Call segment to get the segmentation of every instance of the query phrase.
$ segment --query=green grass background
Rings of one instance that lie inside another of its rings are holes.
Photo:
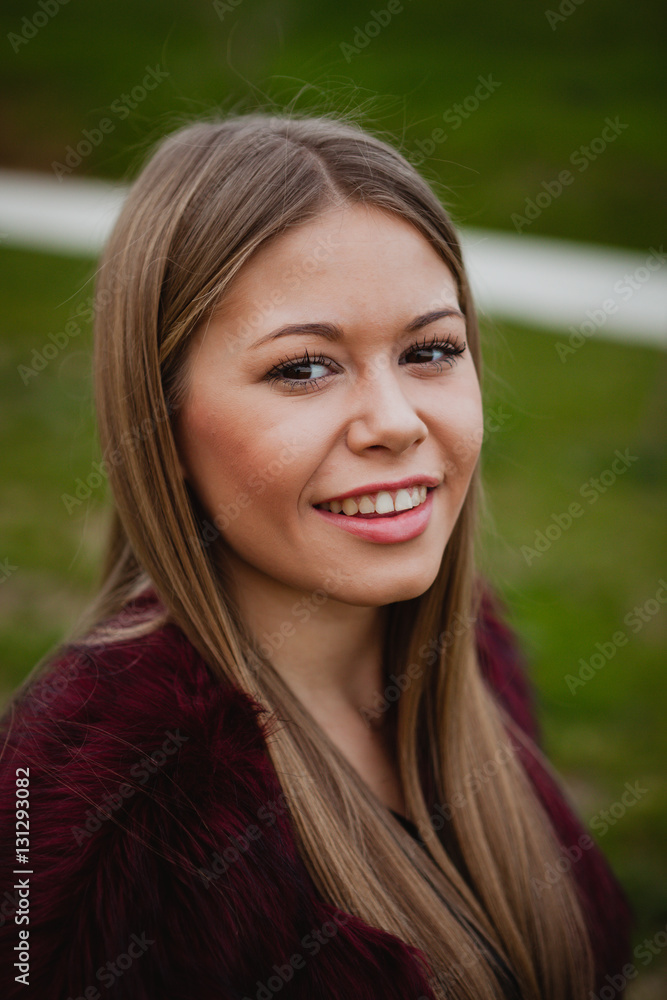
[[[529,228],[528,232],[648,249],[664,242],[664,142],[659,129],[662,93],[661,4],[584,1],[552,31],[541,4],[409,3],[348,63],[342,51],[379,5],[245,1],[219,16],[210,2],[72,0],[15,53],[9,38],[39,7],[6,0],[0,18],[5,55],[0,72],[0,165],[47,171],[105,115],[116,127],[71,175],[129,179],[151,141],[194,114],[275,101],[318,110],[362,107],[370,126],[394,136],[409,153],[490,73],[502,85],[438,148],[422,167],[461,224],[512,230],[510,217],[569,164],[570,154],[599,135],[608,116],[629,126]],[[483,462],[488,508],[480,563],[505,597],[531,663],[548,750],[586,821],[620,800],[626,781],[649,789],[599,840],[637,910],[636,944],[667,926],[664,680],[665,614],[663,607],[633,635],[624,616],[653,597],[665,577],[665,451],[667,360],[658,350],[594,337],[563,364],[555,351],[563,333],[531,330],[487,319],[484,323],[486,410],[506,413],[502,427],[484,441]],[[95,438],[90,381],[91,335],[88,326],[26,386],[18,373],[91,295],[94,261],[12,249],[0,233],[0,539],[0,560],[13,569],[0,585],[0,695],[5,696],[73,623],[94,588],[108,514],[104,486],[69,514],[62,500],[100,457]],[[577,500],[585,513],[529,566],[520,549]],[[621,628],[630,639],[584,686],[571,693],[565,679]],[[147,66],[159,66],[170,76],[123,121],[109,107],[142,80]],[[592,506],[581,497],[581,486],[611,466],[616,448],[639,457]],[[665,996],[665,954],[659,955],[627,994],[640,1000]]]

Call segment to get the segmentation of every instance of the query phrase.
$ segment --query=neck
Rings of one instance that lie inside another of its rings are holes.
[[[320,715],[324,709],[329,713],[358,715],[376,703],[376,696],[383,691],[383,646],[386,618],[386,607],[347,605],[317,590],[307,595],[257,572],[254,568],[240,562],[234,565],[233,584],[239,610],[264,656],[268,658],[286,683],[313,714]]]

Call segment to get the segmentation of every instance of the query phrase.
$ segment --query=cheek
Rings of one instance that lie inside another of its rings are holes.
[[[440,438],[443,446],[445,461],[445,471],[450,478],[459,477],[467,480],[471,476],[480,453],[484,434],[483,413],[479,387],[476,381],[463,392],[455,394],[447,399],[447,406],[441,413],[438,425]]]
[[[197,400],[190,403],[182,412],[177,439],[179,453],[189,481],[205,508],[211,513],[216,504],[222,501],[229,502],[245,478],[247,471],[249,433],[244,430],[244,422],[231,406],[223,406],[218,399],[205,397],[201,393]]]
[[[209,515],[234,525],[230,532],[242,532],[249,526],[256,530],[258,521],[269,524],[280,519],[288,503],[293,506],[298,492],[298,477],[299,461],[303,448],[302,442],[285,434],[285,428],[263,421],[255,408],[250,414],[227,400],[223,408],[219,401],[206,404],[201,400],[184,412],[179,434],[179,451],[192,487]]]

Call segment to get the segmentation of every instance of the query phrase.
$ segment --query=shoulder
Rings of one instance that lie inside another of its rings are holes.
[[[70,789],[104,784],[104,770],[117,775],[125,764],[142,777],[149,760],[177,764],[196,756],[199,768],[223,755],[228,773],[260,766],[262,754],[261,707],[246,694],[212,673],[183,632],[175,624],[167,622],[144,636],[96,643],[75,643],[64,647],[5,713],[2,720],[5,749],[1,776],[6,777],[11,757],[29,762],[37,769],[36,779],[47,781],[53,790],[66,779]],[[119,620],[111,618],[107,625],[112,629]]]
[[[2,716],[3,731],[8,734],[10,744],[17,740],[27,746],[52,737],[59,740],[68,732],[73,738],[78,729],[89,742],[96,734],[102,742],[117,740],[134,732],[139,741],[157,736],[159,727],[170,720],[182,722],[205,737],[208,719],[219,718],[222,709],[227,722],[236,717],[252,718],[260,708],[248,695],[213,674],[182,630],[174,623],[157,617],[157,625],[141,636],[133,635],[132,626],[157,616],[161,606],[152,591],[107,621],[102,629],[80,642],[73,642],[60,647],[47,665],[12,701]]]
[[[181,629],[172,622],[164,622],[145,635],[108,641],[71,643],[61,648],[43,672],[30,683],[5,711],[1,721],[4,752],[0,766],[0,787],[12,777],[14,764],[32,765],[34,781],[43,784],[45,796],[66,792],[67,802],[84,797],[94,806],[101,793],[120,785],[124,776],[134,790],[158,784],[169,773],[176,770],[194,795],[203,792],[214,771],[218,780],[244,781],[268,779],[272,772],[264,751],[269,725],[261,705],[237,687],[213,673]],[[132,609],[105,622],[107,633],[132,619]]]
[[[28,863],[30,941],[35,995],[51,995],[53,974],[62,975],[62,996],[82,994],[91,982],[106,996],[192,995],[197,992],[193,968],[206,981],[223,985],[225,974],[232,980],[253,950],[248,931],[272,914],[295,909],[306,878],[289,835],[289,819],[280,786],[266,751],[260,706],[244,693],[214,676],[183,633],[171,623],[145,637],[101,645],[64,647],[48,669],[3,718],[4,751],[0,765],[0,872],[3,896],[0,918],[0,978],[9,980],[22,901],[13,876],[17,773],[28,779],[22,844]],[[137,961],[117,985],[112,970],[103,982],[97,971],[118,955],[143,955],[142,948],[151,950],[151,960]],[[82,957],[75,973],[59,955],[68,941],[77,941]],[[243,928],[247,928],[249,951],[243,951]]]

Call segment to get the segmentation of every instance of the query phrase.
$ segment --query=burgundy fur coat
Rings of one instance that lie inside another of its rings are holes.
[[[6,743],[0,766],[0,996],[46,1000],[262,1000],[425,1000],[432,996],[410,946],[321,901],[299,855],[278,779],[266,750],[259,708],[246,694],[218,682],[180,629],[170,623],[149,637],[82,652],[67,646],[12,713],[5,712],[1,743]],[[591,844],[572,865],[587,913],[597,957],[599,985],[628,960],[629,906],[598,848]],[[537,737],[528,684],[511,635],[487,596],[476,628],[484,674],[502,704],[526,731]],[[522,758],[565,848],[572,849],[587,833],[545,771],[526,754]],[[134,603],[143,607],[157,599],[151,590]]]

